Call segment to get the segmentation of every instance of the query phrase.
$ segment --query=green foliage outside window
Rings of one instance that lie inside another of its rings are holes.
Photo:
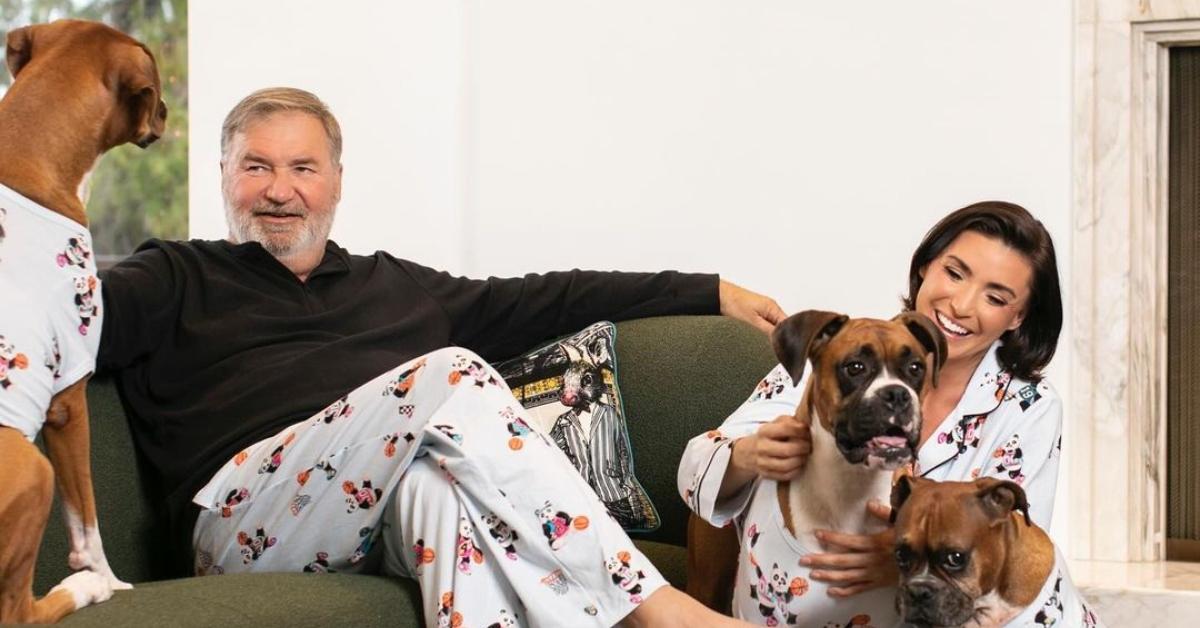
[[[155,54],[163,84],[163,98],[169,113],[165,135],[145,150],[127,144],[107,153],[92,173],[87,204],[95,251],[102,261],[126,255],[147,238],[183,239],[187,233],[187,162],[188,140],[187,65],[187,0],[0,0],[0,42],[9,29],[64,18],[75,18],[102,21],[142,41]],[[12,79],[6,68],[0,72],[0,95]]]

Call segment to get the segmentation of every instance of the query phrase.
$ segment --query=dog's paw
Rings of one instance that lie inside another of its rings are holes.
[[[132,589],[133,585],[118,578],[114,573],[103,554],[97,559],[92,552],[86,551],[74,551],[69,554],[68,562],[73,571],[89,571],[97,573],[108,581],[112,590],[123,590]]]
[[[111,598],[114,589],[110,584],[109,579],[102,575],[91,571],[79,571],[66,578],[60,583],[51,589],[51,593],[60,590],[69,591],[72,595],[76,610],[91,604],[102,602]]]
[[[110,586],[113,591],[122,590],[129,590],[134,588],[131,583],[123,581],[118,578],[110,571],[109,572],[106,577],[107,577]]]
[[[101,575],[107,580],[114,591],[132,589],[133,585],[118,578],[114,573],[106,559],[103,557],[99,560],[94,562],[91,570]]]

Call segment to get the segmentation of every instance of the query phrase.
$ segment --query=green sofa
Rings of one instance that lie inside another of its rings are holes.
[[[103,540],[110,563],[119,577],[136,584],[134,590],[117,592],[112,599],[66,617],[65,626],[328,626],[422,626],[419,592],[415,582],[375,576],[300,573],[232,575],[164,580],[163,557],[167,553],[165,537],[155,524],[122,409],[113,382],[97,378],[89,389],[92,435],[92,465]],[[757,381],[775,364],[766,336],[746,325],[723,317],[680,317],[632,320],[617,325],[618,382],[624,395],[637,473],[659,511],[663,523],[658,531],[634,536],[639,546],[674,585],[684,588],[687,510],[676,490],[676,469],[685,443],[690,437],[714,427],[746,398]],[[34,591],[42,595],[68,574],[66,538],[56,506],[40,552]]]

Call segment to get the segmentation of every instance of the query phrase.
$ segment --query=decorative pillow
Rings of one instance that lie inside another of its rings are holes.
[[[636,477],[621,395],[617,385],[615,353],[615,325],[604,320],[583,330],[495,366],[531,416],[533,427],[549,437],[563,452],[604,503],[609,513],[624,529],[632,531],[653,531],[661,524],[656,510]]]

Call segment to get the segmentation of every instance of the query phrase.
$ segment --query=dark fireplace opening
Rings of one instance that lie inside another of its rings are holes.
[[[1200,561],[1200,46],[1180,46],[1169,49],[1168,245],[1167,328],[1167,534],[1166,557],[1170,560]]]

